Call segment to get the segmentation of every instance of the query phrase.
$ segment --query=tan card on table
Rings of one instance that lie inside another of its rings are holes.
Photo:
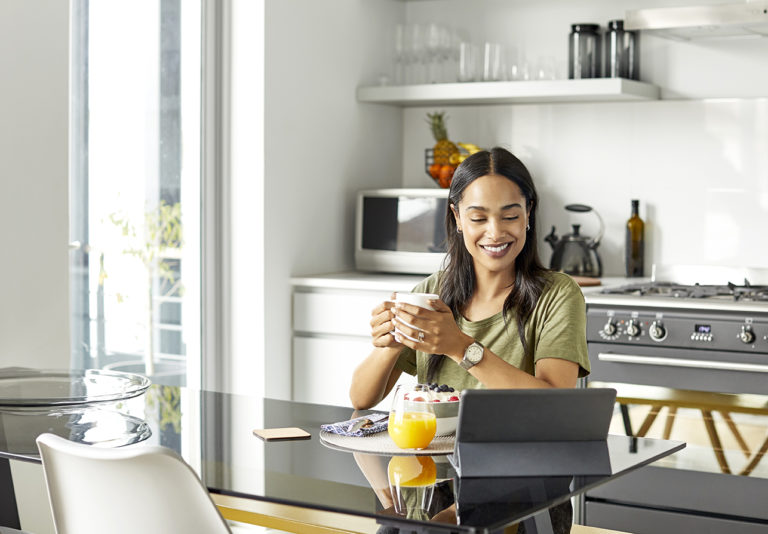
[[[297,427],[289,427],[287,428],[279,428],[257,429],[253,430],[254,435],[266,441],[285,440],[289,440],[310,439],[311,434]]]

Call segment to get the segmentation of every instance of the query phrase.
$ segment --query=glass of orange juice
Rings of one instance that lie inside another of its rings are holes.
[[[388,476],[390,492],[393,499],[394,508],[396,513],[414,519],[428,520],[436,481],[436,464],[431,456],[410,456],[393,456],[388,465]]]
[[[404,449],[423,449],[429,446],[436,433],[436,418],[431,400],[433,396],[427,386],[419,385],[413,386],[397,385],[394,395],[388,422],[388,432],[391,438],[398,447]]]

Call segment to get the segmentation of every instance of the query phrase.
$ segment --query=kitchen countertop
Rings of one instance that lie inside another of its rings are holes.
[[[291,277],[291,282],[294,287],[324,289],[365,290],[392,291],[411,291],[414,286],[424,279],[427,275],[414,275],[352,271],[343,272],[300,276]],[[649,280],[645,278],[607,277],[602,277],[600,286],[581,287],[588,304],[590,294],[598,293],[605,287],[617,286]]]

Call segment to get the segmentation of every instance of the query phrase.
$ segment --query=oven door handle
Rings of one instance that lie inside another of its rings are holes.
[[[599,353],[597,356],[599,361],[609,362],[664,366],[733,371],[761,372],[768,373],[768,365],[731,362],[723,362],[674,358],[658,357],[611,353]]]

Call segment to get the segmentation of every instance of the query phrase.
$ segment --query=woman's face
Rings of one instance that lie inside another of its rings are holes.
[[[519,186],[507,178],[497,175],[487,175],[474,180],[464,191],[458,206],[451,206],[457,225],[461,232],[465,246],[473,258],[475,271],[485,270],[491,272],[514,272],[514,261],[525,245],[529,213],[526,207],[526,200]]]

